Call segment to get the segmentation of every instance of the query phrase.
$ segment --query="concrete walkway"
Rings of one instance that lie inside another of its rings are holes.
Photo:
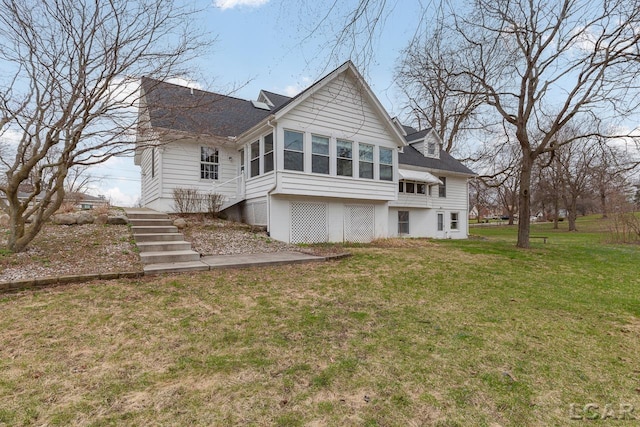
[[[203,256],[199,261],[173,263],[153,264],[144,266],[144,271],[145,275],[150,274],[173,273],[191,271],[204,271],[225,268],[240,268],[262,266],[268,266],[312,262],[316,262],[340,258],[346,255],[326,257],[310,255],[298,252],[290,252],[259,253],[231,255]]]

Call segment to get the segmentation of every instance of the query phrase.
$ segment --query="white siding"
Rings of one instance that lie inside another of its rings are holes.
[[[143,174],[143,194],[148,195],[142,199],[145,206],[167,212],[176,211],[173,199],[173,190],[177,188],[184,188],[195,189],[204,194],[209,193],[216,193],[224,195],[226,203],[238,200],[239,186],[243,184],[242,179],[237,179],[239,174],[239,154],[235,147],[220,146],[211,142],[181,141],[177,143],[169,143],[156,148],[156,164],[155,173],[157,178],[153,184],[144,182],[146,177]],[[210,146],[218,148],[218,180],[200,179],[200,146]],[[144,156],[150,157],[150,150],[146,149],[143,155],[143,172],[146,171],[147,177],[151,176],[150,168],[144,166]],[[161,192],[155,187],[161,185]]]
[[[140,164],[141,168],[141,201],[145,206],[158,198],[160,193],[161,178],[160,163],[160,150],[156,147],[147,147],[142,152]],[[152,166],[152,160],[154,164]]]
[[[432,191],[432,207],[438,209],[457,210],[457,209],[465,211],[465,217],[468,202],[467,185],[467,178],[454,176],[448,176],[444,173],[432,172],[435,176],[446,176],[446,197],[442,198],[438,197],[438,186],[433,186]]]
[[[364,88],[358,87],[355,79],[346,73],[342,73],[324,87],[286,114],[286,118],[292,125],[301,130],[306,130],[310,125],[318,129],[325,129],[337,132],[337,137],[351,139],[357,137],[372,141],[387,140],[391,146],[395,146],[386,125],[374,110],[367,99]]]
[[[247,179],[246,184],[245,191],[245,195],[246,199],[252,199],[258,197],[262,197],[266,196],[268,192],[274,187],[275,182],[274,173],[272,172],[267,174],[266,174]]]
[[[432,205],[432,197],[430,197],[425,194],[416,194],[398,193],[397,200],[391,201],[389,206],[398,207],[427,208],[430,208]]]
[[[298,172],[291,172],[287,171],[278,173],[278,184],[277,193],[282,194],[335,197],[355,199],[377,200],[388,201],[395,199],[395,189],[397,183],[386,181],[363,179],[347,178],[317,174],[309,174]]]

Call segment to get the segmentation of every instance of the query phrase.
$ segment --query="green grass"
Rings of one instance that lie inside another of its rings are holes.
[[[582,416],[585,404],[610,405],[616,417],[622,417],[621,405],[632,405],[640,412],[640,246],[603,244],[607,237],[583,222],[580,233],[548,230],[548,224],[536,225],[534,234],[549,235],[549,243],[534,242],[530,250],[515,249],[515,227],[471,229],[478,238],[462,241],[406,240],[352,248],[353,256],[336,262],[210,273],[71,286],[0,296],[0,425],[277,425],[281,426],[324,425],[403,426],[407,425],[476,426],[582,425],[570,416]],[[593,424],[629,424],[608,419]]]

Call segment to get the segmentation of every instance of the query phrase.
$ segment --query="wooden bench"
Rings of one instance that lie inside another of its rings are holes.
[[[530,239],[542,239],[545,245],[547,242],[548,237],[546,236],[530,236]]]

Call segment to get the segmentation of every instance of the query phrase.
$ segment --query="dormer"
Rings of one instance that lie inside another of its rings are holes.
[[[420,131],[407,135],[406,139],[410,145],[414,147],[418,151],[425,157],[439,159],[442,142],[440,138],[433,128],[421,131]]]
[[[425,135],[423,149],[423,155],[426,157],[438,159],[440,158],[440,152],[439,152],[441,145],[441,141],[436,132],[433,130]]]
[[[264,90],[261,90],[258,97],[257,102],[263,103],[267,105],[269,108],[273,108],[275,106],[273,102],[271,101],[267,95]]]

